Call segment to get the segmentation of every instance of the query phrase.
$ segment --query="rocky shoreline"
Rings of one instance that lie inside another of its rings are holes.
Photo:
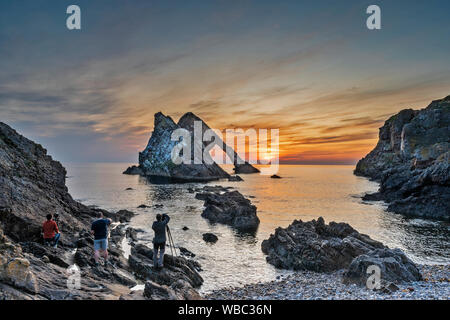
[[[405,284],[397,284],[398,290],[393,292],[380,290],[376,291],[354,284],[343,284],[344,270],[340,270],[330,273],[320,273],[308,271],[298,271],[285,276],[280,276],[278,280],[262,283],[258,283],[235,288],[227,288],[213,291],[203,295],[203,299],[214,300],[450,300],[450,265],[418,265],[420,271],[424,277],[423,281],[418,281]]]
[[[379,193],[365,195],[364,200],[386,201],[389,205],[387,210],[409,217],[414,217],[450,221],[450,95],[443,99],[434,101],[427,107],[421,110],[405,109],[388,119],[380,129],[378,144],[369,154],[358,162],[354,174],[361,176],[368,177],[380,183]]]
[[[197,263],[184,258],[165,255],[166,268],[161,271],[153,269],[152,250],[136,243],[137,230],[131,229],[128,224],[135,213],[125,210],[114,213],[94,207],[88,207],[72,199],[65,184],[66,170],[59,162],[53,160],[43,147],[24,137],[5,124],[0,123],[0,300],[96,300],[119,299],[199,299],[196,289],[204,282],[198,272],[202,268]],[[95,266],[93,255],[93,238],[90,232],[90,225],[100,211],[114,222],[110,229],[108,266]],[[61,234],[61,240],[57,248],[46,246],[43,242],[41,235],[42,224],[48,213],[59,214],[58,223]],[[145,283],[145,290],[135,291],[130,290],[140,281]],[[125,240],[131,247],[131,254],[126,258],[123,246]]]

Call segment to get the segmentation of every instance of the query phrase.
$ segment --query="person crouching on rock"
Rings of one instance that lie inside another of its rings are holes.
[[[162,215],[157,213],[156,218],[157,220],[153,222],[152,228],[155,234],[153,241],[154,250],[153,251],[153,264],[155,268],[163,268],[163,262],[165,249],[166,239],[166,227],[169,222],[170,218],[169,216],[165,214]],[[159,252],[159,260],[158,257],[158,250]]]
[[[43,233],[44,243],[48,245],[51,245],[56,248],[59,240],[60,238],[60,233],[57,224],[52,218],[53,218],[51,214],[46,215],[47,220],[43,224]]]
[[[93,222],[91,226],[91,232],[94,236],[94,259],[97,267],[99,263],[100,253],[104,257],[105,267],[108,263],[108,227],[111,223],[111,219],[104,218],[102,212],[99,212],[97,216],[98,219]]]

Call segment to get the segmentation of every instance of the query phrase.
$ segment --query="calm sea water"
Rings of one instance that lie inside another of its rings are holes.
[[[125,163],[90,163],[88,164],[65,164],[68,171],[67,185],[73,197],[87,205],[95,205],[108,210],[128,209],[138,214],[133,220],[131,225],[146,231],[138,234],[140,241],[150,244],[153,236],[151,225],[157,213],[168,213],[171,217],[170,226],[175,244],[186,248],[195,253],[204,270],[202,274],[205,281],[201,291],[205,292],[219,288],[272,280],[287,271],[280,271],[267,264],[260,248],[261,242],[269,236],[278,226],[287,227],[294,219],[311,220],[321,216],[327,221],[346,222],[359,231],[367,234],[393,248],[397,247],[403,249],[410,258],[419,263],[430,264],[450,264],[450,226],[445,223],[415,219],[409,220],[385,211],[386,205],[380,202],[363,202],[360,197],[367,192],[375,192],[378,188],[378,184],[352,174],[353,166],[297,166],[289,165],[281,166],[279,173],[284,179],[272,179],[258,174],[242,175],[245,181],[241,182],[218,181],[209,185],[232,186],[246,196],[254,196],[251,200],[257,207],[261,223],[255,235],[242,235],[225,225],[212,225],[200,216],[203,208],[203,202],[195,199],[194,194],[188,193],[187,188],[201,186],[201,184],[187,184],[157,185],[151,184],[141,177],[120,174],[131,164]],[[219,241],[212,245],[204,242],[201,235],[206,232],[212,232],[219,236]],[[141,204],[149,205],[162,204],[161,208],[136,209]],[[182,231],[183,226],[189,227],[189,231]],[[127,187],[134,190],[126,191]]]

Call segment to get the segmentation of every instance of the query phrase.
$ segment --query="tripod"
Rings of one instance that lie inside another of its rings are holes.
[[[170,229],[168,226],[166,226],[168,238],[169,245],[171,250],[172,256],[174,256],[174,252],[175,252],[175,256],[178,257],[175,245],[174,244],[174,243]]]

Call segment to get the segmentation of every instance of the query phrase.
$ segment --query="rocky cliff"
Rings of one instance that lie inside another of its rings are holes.
[[[156,182],[185,182],[196,181],[201,182],[206,181],[217,180],[231,177],[217,163],[208,164],[204,161],[198,164],[194,164],[194,156],[198,151],[201,155],[210,142],[196,141],[193,139],[194,135],[194,125],[195,121],[201,122],[201,134],[210,128],[206,123],[194,114],[189,112],[182,116],[177,124],[169,116],[165,116],[160,112],[155,114],[154,127],[151,137],[144,151],[139,153],[139,167],[134,166],[127,169],[123,174],[136,174],[145,176]],[[191,134],[191,164],[174,164],[171,158],[173,148],[180,142],[171,140],[172,133],[178,129],[187,129]],[[230,157],[234,156],[236,173],[249,173],[258,172],[260,171],[249,164],[242,161],[233,149],[225,145],[223,149]],[[214,141],[222,147],[223,141],[219,139]],[[240,168],[244,168],[247,172],[243,172]]]
[[[450,96],[440,100],[433,101],[427,108],[420,110],[406,109],[393,116],[385,122],[384,126],[380,128],[378,145],[367,156],[359,161],[354,172],[357,175],[369,177],[374,180],[380,182],[380,188],[378,193],[364,196],[366,200],[383,200],[389,203],[389,210],[406,216],[436,219],[450,221],[450,215],[450,112]]]
[[[62,231],[72,235],[73,231],[81,229],[84,223],[95,215],[95,211],[73,200],[67,190],[65,183],[66,171],[60,163],[52,159],[44,148],[22,136],[5,124],[0,123],[0,222],[3,226],[4,233],[12,239],[19,241],[36,240],[40,238],[41,227],[46,214],[59,213]],[[71,241],[67,237],[64,241]]]
[[[134,275],[137,271],[130,266],[121,247],[123,240],[131,234],[126,223],[130,220],[134,213],[124,210],[114,213],[85,206],[73,200],[65,186],[66,171],[62,165],[51,158],[43,147],[27,139],[5,124],[0,123],[0,300],[7,299],[118,299],[122,296],[129,298],[130,288],[136,285],[137,281]],[[109,257],[110,267],[95,266],[93,259],[93,238],[89,231],[92,221],[99,211],[115,222],[110,233]],[[145,298],[150,299],[170,298],[181,299],[197,295],[195,289],[188,283],[178,283],[179,278],[185,271],[194,276],[201,279],[196,270],[185,269],[193,263],[183,258],[177,258],[177,272],[163,274],[165,283],[174,287],[170,289],[173,294],[169,297],[164,293],[156,292]],[[43,245],[41,234],[42,223],[48,213],[59,213],[58,224],[62,235],[58,249]],[[81,277],[80,287],[68,285],[72,278],[75,264],[76,264]],[[162,275],[155,274],[152,279],[140,276],[149,287],[156,286]],[[141,267],[152,268],[151,262],[145,261]],[[144,298],[142,293],[130,298]],[[131,256],[138,254],[132,251]],[[168,261],[173,257],[167,256]]]

